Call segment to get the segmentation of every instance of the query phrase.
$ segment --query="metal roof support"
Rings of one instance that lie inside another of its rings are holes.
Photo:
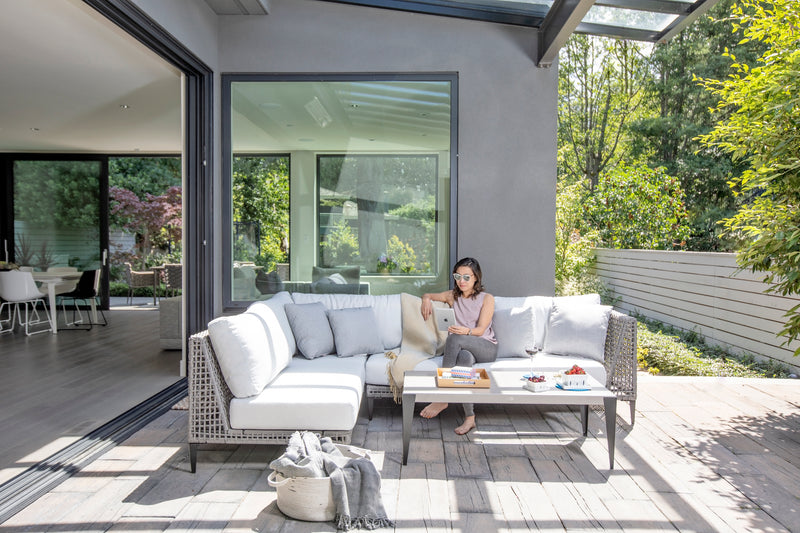
[[[659,43],[666,43],[673,37],[690,24],[702,15],[708,11],[716,4],[718,0],[696,0],[694,4],[691,4],[691,11],[684,17],[680,18],[672,25],[664,30],[664,31],[657,41]]]
[[[538,54],[537,67],[550,67],[558,55],[560,49],[567,41],[589,10],[594,4],[595,0],[556,0],[549,11],[539,30]]]

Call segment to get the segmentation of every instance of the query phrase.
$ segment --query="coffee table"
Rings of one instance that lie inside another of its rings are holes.
[[[584,437],[588,432],[588,406],[593,405],[603,405],[605,409],[606,429],[610,468],[613,469],[614,460],[616,418],[616,395],[589,375],[590,391],[572,391],[557,389],[534,393],[523,388],[522,371],[516,370],[495,371],[489,370],[491,382],[490,388],[437,388],[433,372],[411,371],[405,373],[402,401],[403,419],[402,427],[403,445],[403,465],[407,464],[415,402],[437,402],[487,404],[575,405],[581,406],[581,416],[582,430]]]

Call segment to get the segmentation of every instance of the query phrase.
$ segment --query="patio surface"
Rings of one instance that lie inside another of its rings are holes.
[[[486,532],[606,530],[611,531],[800,531],[800,381],[723,378],[675,378],[640,375],[636,422],[631,429],[626,402],[619,406],[615,470],[608,470],[602,411],[590,411],[589,437],[580,437],[579,411],[565,408],[503,407],[477,406],[479,430],[461,438],[452,432],[462,416],[459,409],[450,407],[440,418],[429,421],[415,418],[408,466],[401,466],[401,409],[388,401],[377,401],[374,420],[360,419],[352,443],[369,449],[381,473],[383,502],[398,531]],[[186,441],[186,411],[173,409],[1,525],[0,532],[43,531],[155,531],[300,532],[335,531],[331,523],[306,523],[285,518],[276,507],[276,492],[267,485],[268,462],[282,453],[283,446],[220,446],[200,448],[197,474],[189,473]]]

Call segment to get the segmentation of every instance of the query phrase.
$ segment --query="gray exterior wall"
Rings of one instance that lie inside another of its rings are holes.
[[[318,73],[457,72],[459,77],[458,210],[458,257],[473,256],[481,262],[488,291],[498,295],[552,295],[554,290],[554,243],[556,170],[557,70],[535,68],[537,33],[536,29],[308,0],[271,0],[268,16],[223,16],[218,18],[218,54],[208,63],[219,73]],[[176,16],[175,5],[168,10],[160,1],[138,0],[139,5],[191,49],[200,48],[198,56],[205,60],[208,43],[207,29],[201,38],[187,30],[186,20]],[[222,227],[218,218],[216,244],[218,255]],[[216,169],[221,159],[219,142],[215,147]],[[221,113],[217,102],[216,117]]]

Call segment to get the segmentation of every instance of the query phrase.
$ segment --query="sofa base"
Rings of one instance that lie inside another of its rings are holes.
[[[373,416],[374,398],[388,398],[393,399],[394,397],[389,386],[385,385],[376,385],[366,384],[366,392],[368,415],[369,420],[372,420]]]
[[[199,440],[195,441],[189,437],[189,449],[191,472],[195,474],[197,459],[197,447],[201,444],[232,444],[236,445],[249,444],[272,444],[277,445],[288,444],[290,437],[297,431],[309,431],[302,429],[291,430],[249,431],[233,430],[224,437]],[[326,437],[330,438],[332,442],[340,444],[350,444],[352,436],[352,431],[315,431],[311,430],[310,433],[314,433],[319,437]]]

